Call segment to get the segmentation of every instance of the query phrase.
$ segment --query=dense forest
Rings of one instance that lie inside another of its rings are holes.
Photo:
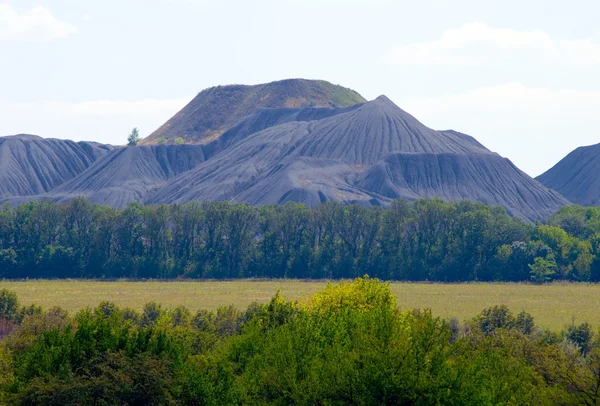
[[[413,201],[396,200],[386,209],[327,203],[312,209],[300,204],[256,207],[220,202],[149,206],[131,205],[123,210],[96,205],[78,197],[66,205],[47,201],[27,203],[14,208],[6,204],[0,207],[0,278],[242,278],[352,278],[367,275],[387,280],[440,281],[525,281],[543,282],[553,280],[600,281],[600,208],[575,206],[565,207],[544,224],[533,225],[508,216],[503,209],[470,202],[451,203],[436,199]]]
[[[330,286],[302,302],[291,302],[277,294],[265,305],[252,304],[244,312],[232,307],[221,307],[216,312],[200,311],[194,315],[184,307],[166,309],[155,303],[148,303],[141,313],[106,302],[93,309],[85,309],[72,316],[58,308],[46,310],[35,307],[20,307],[17,296],[7,291],[0,291],[0,339],[0,381],[0,404],[31,405],[266,405],[489,405],[528,404],[545,405],[600,404],[600,340],[588,324],[571,324],[562,331],[554,332],[536,327],[533,317],[525,312],[514,314],[502,306],[485,309],[480,315],[463,323],[441,320],[427,311],[398,309],[388,284],[373,279],[363,278]]]

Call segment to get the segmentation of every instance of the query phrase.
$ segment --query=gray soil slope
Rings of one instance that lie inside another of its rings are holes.
[[[262,109],[289,108],[303,108],[307,107],[326,108],[346,107],[367,101],[361,95],[352,90],[320,80],[290,79],[252,86],[242,85],[233,85],[212,87],[201,92],[187,105],[152,134],[143,140],[141,144],[152,144],[163,138],[169,142],[181,136],[187,143],[207,142],[217,138],[230,128],[250,115]]]
[[[110,153],[100,159],[92,166],[75,178],[67,182],[48,193],[43,197],[59,201],[66,201],[78,196],[82,196],[95,203],[122,208],[133,202],[143,203],[152,191],[174,177],[195,167],[205,160],[204,146],[200,145],[152,145],[148,146],[128,147],[117,148]]]
[[[98,159],[109,152],[113,147],[92,142],[76,142],[68,140],[46,139],[33,135],[20,134],[13,136],[0,137],[0,198],[8,198],[14,196],[28,196],[47,192],[80,174]]]
[[[435,131],[427,127],[383,96],[372,101],[339,108],[280,108],[255,111],[210,143],[175,145],[170,144],[112,148],[92,143],[79,143],[28,136],[0,138],[0,198],[15,204],[31,200],[49,199],[66,202],[76,196],[83,196],[96,203],[122,208],[131,203],[183,203],[193,200],[224,200],[255,205],[278,204],[292,201],[314,206],[327,201],[338,201],[369,206],[386,205],[394,198],[412,199],[434,197],[455,201],[464,199],[502,206],[511,214],[530,221],[543,220],[569,202],[558,193],[550,190],[518,169],[508,160],[490,151],[470,136],[454,131]],[[576,162],[585,163],[581,157],[575,157]]]
[[[191,169],[235,143],[239,142],[251,134],[273,126],[292,121],[307,121],[321,119],[349,111],[354,107],[344,108],[267,109],[253,114],[228,131],[217,140],[209,144],[183,145],[164,144],[160,145],[148,145],[133,147],[119,147],[100,159],[76,177],[43,195],[13,198],[8,200],[13,204],[17,204],[32,200],[50,199],[56,201],[67,201],[75,197],[82,196],[95,203],[122,208],[133,202],[144,203],[155,189],[165,185],[170,179]]]
[[[212,156],[234,144],[241,141],[250,135],[274,126],[297,121],[303,122],[320,120],[357,109],[363,104],[361,103],[350,107],[340,108],[303,108],[295,109],[291,108],[269,109],[260,110],[250,115],[227,131],[214,141],[206,144],[205,152]]]
[[[411,154],[395,153],[387,156],[384,160],[358,176],[357,185],[361,188],[391,199],[402,197],[409,199],[438,197],[450,201],[456,201],[464,199],[505,207],[509,213],[530,220],[544,220],[556,212],[559,207],[568,203],[562,196],[549,190],[521,171],[509,160],[495,154]]]
[[[536,179],[547,187],[560,193],[574,203],[588,206],[600,204],[600,144],[590,146],[580,147],[570,153],[553,167],[543,174]]]
[[[568,201],[557,193],[549,190],[514,166],[511,162],[488,150],[470,136],[453,131],[433,131],[396,106],[383,95],[375,100],[319,120],[309,121],[292,121],[270,126],[261,131],[244,133],[239,139],[215,154],[211,159],[184,173],[157,191],[148,199],[148,203],[181,203],[193,200],[225,200],[245,202],[255,205],[299,201],[311,206],[330,200],[361,203],[367,205],[384,205],[394,198],[440,197],[451,200],[472,200],[504,206],[509,213],[532,221],[545,219]]]

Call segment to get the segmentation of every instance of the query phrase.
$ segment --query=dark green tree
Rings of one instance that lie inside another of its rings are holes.
[[[127,145],[131,147],[132,146],[136,146],[140,140],[141,139],[137,127],[135,127],[129,135],[127,139]]]

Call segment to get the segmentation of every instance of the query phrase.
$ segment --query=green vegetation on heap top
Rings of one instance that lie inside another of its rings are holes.
[[[158,129],[140,143],[143,144],[155,144],[163,137],[167,143],[173,143],[177,137],[183,138],[186,143],[207,142],[218,137],[228,129],[251,114],[261,109],[278,108],[296,108],[313,107],[317,108],[336,107],[346,107],[367,101],[360,94],[353,90],[321,80],[289,79],[256,85],[232,85],[211,87],[202,91],[188,104]]]

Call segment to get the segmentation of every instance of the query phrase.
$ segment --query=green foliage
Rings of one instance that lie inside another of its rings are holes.
[[[192,202],[184,205],[141,206],[134,203],[122,211],[95,205],[78,198],[65,205],[50,202],[30,203],[14,208],[2,206],[0,220],[0,260],[12,264],[3,270],[5,277],[53,278],[58,277],[94,277],[171,278],[179,276],[213,278],[263,277],[320,278],[353,278],[366,274],[385,279],[460,281],[473,280],[529,280],[528,267],[544,248],[531,241],[536,229],[517,220],[511,219],[500,209],[467,202],[449,203],[440,200],[396,201],[386,210],[328,202],[312,210],[301,204],[261,207],[221,202],[205,203]],[[596,246],[589,243],[590,248],[577,264],[581,271],[566,273],[567,278],[586,277],[585,268],[592,269]]]
[[[497,329],[502,329],[511,328],[514,322],[514,318],[507,306],[503,305],[485,309],[484,309],[480,315],[474,319],[482,332],[489,334],[493,332]]]
[[[130,134],[127,139],[127,145],[130,146],[136,146],[140,140],[141,139],[137,128],[138,127],[134,128]]]
[[[553,280],[600,281],[600,235],[592,225],[600,222],[598,210],[578,208],[569,209],[584,220],[584,230],[574,235],[556,225],[530,225],[509,217],[502,209],[471,202],[448,203],[438,199],[408,201],[396,200],[386,209],[327,203],[312,209],[300,204],[258,207],[224,202],[192,202],[182,205],[142,206],[135,203],[122,210],[92,204],[78,197],[63,205],[48,201],[26,203],[15,208],[5,205],[0,206],[0,273],[7,278],[174,278],[178,277],[213,278],[267,277],[278,278],[352,279],[366,274],[385,280],[443,281],[448,282],[477,281],[530,281],[541,283]],[[563,224],[557,214],[551,222]]]
[[[530,275],[531,280],[536,283],[544,283],[550,281],[555,274],[555,270],[557,266],[556,263],[550,254],[547,258],[537,257],[534,259],[534,263],[529,265],[531,270]]]
[[[178,371],[179,384],[177,396],[181,404],[209,406],[232,405],[241,404],[241,400],[240,391],[236,384],[233,374],[220,363],[214,361],[203,357],[192,357],[189,362],[183,365],[180,371]]]
[[[530,314],[524,311],[521,312],[515,317],[505,304],[488,308],[483,310],[481,314],[474,318],[474,326],[487,335],[494,333],[499,329],[508,330],[516,330],[526,335],[532,334],[534,330],[534,319]]]
[[[561,228],[571,235],[578,238],[588,238],[600,232],[600,207],[586,207],[574,205],[572,206],[564,206],[548,220],[548,225],[560,227]]]
[[[171,319],[174,326],[188,327],[190,325],[192,317],[190,311],[186,307],[182,306],[177,306],[170,314]]]
[[[310,312],[320,312],[324,313],[341,312],[351,309],[355,311],[363,311],[367,312],[374,308],[384,308],[393,309],[396,305],[396,298],[391,292],[389,288],[389,283],[383,283],[365,276],[364,278],[358,278],[351,282],[347,282],[343,281],[336,284],[329,282],[326,288],[322,291],[314,295],[302,306]]]
[[[115,303],[104,301],[99,304],[94,310],[95,314],[101,317],[111,317],[119,312],[119,310]]]
[[[157,143],[160,145],[166,144],[166,140],[167,141],[165,137],[160,137],[159,139],[158,137]]]
[[[318,405],[441,404],[457,405],[504,404],[598,404],[600,400],[600,341],[588,324],[568,326],[565,332],[535,331],[533,318],[523,311],[515,316],[505,305],[486,309],[461,332],[457,323],[447,323],[426,311],[400,311],[388,285],[368,277],[329,286],[302,303],[289,302],[278,293],[265,305],[254,304],[241,313],[230,307],[220,308],[216,313],[202,311],[192,318],[187,308],[164,309],[157,303],[148,303],[142,316],[105,301],[92,310],[86,309],[71,317],[59,309],[29,314],[10,336],[0,342],[0,404],[32,405],[133,404],[153,405],[174,404],[205,405],[256,404],[265,405],[314,404]]]
[[[10,272],[17,264],[17,252],[11,248],[6,249],[0,249],[0,277],[3,277],[6,272]]]
[[[150,302],[145,305],[141,318],[141,324],[146,327],[154,326],[158,321],[163,314],[165,313],[161,305],[155,302]]]
[[[171,399],[170,391],[173,385],[171,364],[177,360],[177,345],[170,341],[164,333],[150,329],[144,330],[135,329],[127,323],[122,323],[116,313],[109,316],[100,311],[94,314],[88,310],[78,314],[72,322],[63,327],[44,330],[34,337],[31,344],[21,349],[9,340],[9,346],[15,349],[15,373],[19,380],[27,384],[16,393],[12,401],[17,404],[91,404],[95,403],[144,404],[163,404]]]
[[[176,137],[174,140],[174,144],[177,145],[185,144],[184,143],[184,139],[181,137]]]
[[[566,338],[577,345],[581,350],[584,354],[590,351],[590,347],[593,335],[591,326],[586,322],[577,325],[573,323],[567,327],[565,334]]]
[[[347,106],[351,106],[356,104],[365,102],[366,100],[359,94],[353,90],[339,86],[334,87],[327,83],[320,82],[325,92],[330,94],[331,101],[336,105],[340,107]]]
[[[14,292],[9,291],[3,288],[0,292],[0,319],[15,322],[19,320],[19,306],[17,296]]]
[[[457,374],[447,361],[450,333],[443,322],[426,313],[415,316],[411,313],[401,313],[388,303],[389,287],[372,280],[361,279],[351,283],[329,287],[292,313],[285,311],[284,323],[261,323],[249,325],[240,337],[232,341],[226,352],[227,359],[235,362],[235,370],[242,387],[243,402],[247,404],[371,404],[420,404],[445,403],[452,399],[457,403],[470,397],[470,390],[456,383]],[[265,312],[281,312],[282,303],[279,298],[265,307]],[[359,290],[366,285],[370,290],[361,296]]]
[[[123,320],[134,323],[139,323],[140,319],[140,315],[134,310],[130,308],[126,308],[121,311],[121,315],[123,319]]]
[[[199,310],[196,314],[192,320],[192,325],[199,330],[203,330],[208,328],[208,326],[212,325],[214,318],[214,314],[206,310]]]
[[[525,311],[521,311],[516,317],[515,321],[513,322],[513,326],[522,333],[528,335],[533,334],[535,325],[533,316]]]
[[[67,381],[61,378],[52,377],[45,379],[35,379],[22,391],[11,399],[15,404],[32,405],[70,405],[93,404],[119,404],[160,405],[172,403],[172,396],[170,392],[174,383],[168,363],[159,358],[142,355],[127,357],[121,353],[109,354],[108,359],[90,369],[90,376],[74,376]]]

